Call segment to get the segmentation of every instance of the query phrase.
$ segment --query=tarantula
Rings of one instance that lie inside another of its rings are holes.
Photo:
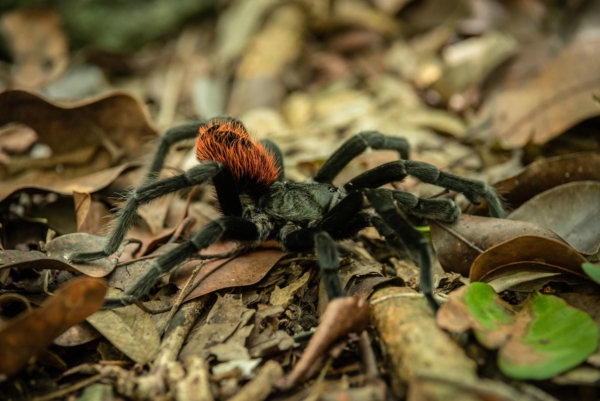
[[[482,198],[486,201],[493,217],[504,217],[502,203],[493,189],[483,182],[440,171],[431,164],[408,160],[409,146],[406,139],[386,136],[376,131],[362,132],[348,139],[320,168],[314,177],[305,183],[286,182],[281,150],[271,140],[254,141],[240,121],[229,117],[219,117],[203,122],[184,125],[169,129],[162,138],[145,184],[132,191],[124,205],[117,213],[116,223],[105,247],[101,251],[71,254],[69,260],[75,263],[87,262],[110,256],[117,251],[134,219],[138,207],[165,195],[212,180],[223,216],[205,225],[188,240],[153,261],[148,271],[126,290],[121,298],[109,298],[105,307],[118,307],[136,302],[150,291],[160,277],[219,240],[236,241],[243,248],[252,248],[267,240],[277,240],[285,250],[304,251],[314,248],[329,299],[344,295],[338,274],[339,260],[336,241],[354,237],[367,226],[374,226],[392,248],[414,251],[420,267],[420,286],[431,306],[438,307],[432,295],[431,261],[429,243],[407,220],[401,212],[444,222],[453,222],[461,211],[451,199],[421,199],[407,192],[380,188],[384,184],[401,181],[409,174],[425,182],[463,193],[469,201],[476,203]],[[396,150],[401,158],[364,172],[342,186],[336,186],[331,183],[343,167],[368,148]],[[196,138],[195,151],[200,164],[181,174],[156,181],[170,147],[178,141]],[[373,207],[371,211],[365,207],[366,201]]]

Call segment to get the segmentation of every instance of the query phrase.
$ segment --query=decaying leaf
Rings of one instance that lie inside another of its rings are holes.
[[[41,307],[30,312],[26,312],[15,318],[0,330],[0,372],[7,375],[13,375],[27,365],[31,358],[36,356],[52,343],[52,341],[72,326],[83,321],[103,305],[107,288],[102,280],[83,277],[72,280],[63,286],[44,302]]]
[[[160,338],[156,327],[150,315],[134,305],[131,305],[126,307],[113,310],[105,310],[99,311],[86,319],[90,324],[117,348],[134,361],[141,364],[147,363],[153,359],[160,345]]]
[[[453,292],[447,303],[443,305],[437,316],[437,321],[440,326],[448,330],[459,332],[472,328],[478,341],[487,348],[498,349],[498,366],[507,376],[519,379],[548,379],[580,364],[596,349],[598,341],[598,328],[590,316],[583,312],[570,307],[561,298],[535,293],[519,308],[502,301],[490,286],[483,283],[474,283]]]
[[[242,322],[242,317],[245,312],[249,311],[243,304],[241,298],[234,295],[228,294],[222,297],[219,297],[206,319],[205,324],[198,324],[192,331],[188,337],[187,341],[180,354],[180,359],[184,361],[189,357],[196,355],[206,358],[210,355],[210,348],[218,344],[222,344],[226,340],[232,335]]]

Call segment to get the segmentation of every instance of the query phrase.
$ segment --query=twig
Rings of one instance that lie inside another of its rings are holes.
[[[83,380],[71,386],[43,396],[33,398],[32,401],[47,401],[55,399],[60,399],[70,393],[85,387],[103,378],[104,374],[99,374]]]

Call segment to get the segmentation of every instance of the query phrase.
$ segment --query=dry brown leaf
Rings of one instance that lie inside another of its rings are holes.
[[[156,137],[156,132],[150,122],[147,109],[136,99],[126,93],[115,93],[67,107],[58,106],[43,99],[32,93],[16,90],[8,90],[0,93],[0,126],[17,122],[25,124],[34,130],[39,138],[38,142],[48,147],[51,155],[45,158],[12,158],[3,167],[2,176],[6,177],[26,169],[27,173],[12,182],[12,186],[29,184],[46,185],[52,179],[61,181],[68,178],[78,177],[111,167],[121,161],[131,161],[143,155],[145,151],[143,144]],[[43,171],[44,169],[55,170],[57,164],[63,164],[64,168],[60,174]]]
[[[195,287],[186,297],[185,302],[221,289],[255,284],[261,280],[281,258],[288,253],[280,250],[266,249],[262,249],[249,252],[236,257],[210,261],[205,264],[200,272],[196,277],[193,284]],[[181,288],[186,284],[187,278],[193,269],[201,262],[197,261],[192,261],[183,266],[179,269],[179,273],[172,280]],[[207,254],[217,253],[210,250],[219,249],[212,247],[202,251]],[[226,251],[222,250],[218,253]]]
[[[96,330],[87,322],[83,322],[70,327],[69,329],[54,340],[54,344],[65,347],[75,346],[91,342],[92,341],[101,336],[101,334]]]
[[[222,297],[218,297],[217,301],[211,310],[206,320],[203,324],[198,324],[190,334],[185,345],[182,349],[180,355],[180,359],[184,361],[191,356],[200,356],[206,359],[210,354],[210,349],[216,345],[225,342],[238,328],[243,321],[242,317],[250,310],[246,308],[242,302],[241,297],[229,293]]]
[[[2,201],[19,191],[25,191],[34,193],[45,192],[51,192],[66,195],[71,195],[75,192],[84,193],[94,193],[102,190],[108,187],[122,175],[138,169],[139,164],[127,163],[122,165],[80,177],[69,179],[63,179],[59,174],[24,174],[27,176],[20,179],[0,182],[0,201]],[[115,192],[112,189],[108,192],[112,194]]]
[[[488,109],[484,108],[483,113],[490,111],[493,115],[492,121],[496,135],[503,147],[512,149],[521,147],[530,142],[537,145],[542,145],[583,120],[598,115],[599,111],[597,103],[592,96],[600,92],[600,58],[597,51],[600,41],[597,31],[590,30],[579,35],[563,49],[552,60],[545,60],[537,74],[526,81],[500,92],[487,103]]]
[[[105,310],[99,311],[87,318],[87,322],[89,323],[117,348],[130,358],[136,362],[142,364],[148,363],[153,359],[159,348],[160,342],[160,338],[156,327],[150,315],[135,305],[131,305],[126,307],[113,310]]]
[[[91,249],[101,249],[106,241],[104,238],[82,233],[80,234],[67,234],[54,239],[47,244],[45,249],[47,253],[45,254],[35,251],[24,251],[12,250],[0,251],[0,269],[14,268],[27,269],[41,269],[64,270],[83,273],[88,276],[97,278],[106,276],[112,272],[115,267],[115,263],[107,259],[103,259],[86,264],[72,265],[67,262],[67,256],[76,251],[81,251]]]
[[[292,302],[296,293],[302,287],[309,281],[311,275],[310,272],[306,272],[306,273],[296,280],[287,286],[282,288],[275,286],[275,288],[271,294],[269,302],[270,305],[281,306],[286,309]]]
[[[107,288],[102,280],[82,277],[72,280],[63,286],[44,302],[41,307],[30,312],[26,312],[10,321],[0,332],[0,372],[7,375],[13,375],[27,365],[31,358],[36,356],[52,343],[52,341],[72,326],[83,321],[87,317],[96,311],[103,305]]]
[[[600,155],[596,152],[585,152],[537,160],[530,164],[517,175],[504,179],[493,185],[510,207],[516,208],[536,195],[546,191],[559,185],[575,181],[585,181],[589,180],[600,181]]]
[[[580,265],[588,261],[571,247],[563,242],[551,238],[531,235],[523,235],[500,243],[488,249],[475,259],[472,264],[469,276],[471,282],[480,281],[486,282],[503,275],[517,271],[537,271],[570,273],[585,278],[587,277]]]
[[[77,233],[86,233],[94,235],[98,235],[104,232],[104,227],[114,218],[104,203],[93,199],[92,195],[88,193],[73,192],[73,198],[75,205],[75,213],[77,224]]]
[[[435,221],[430,221],[431,233],[433,245],[441,265],[445,270],[459,273],[468,277],[472,262],[483,252],[487,249],[506,240],[524,235],[534,235],[547,237],[556,240],[562,240],[557,234],[542,226],[532,223],[502,219],[498,219],[462,214],[453,224],[445,224]]]
[[[18,8],[4,14],[0,23],[4,34],[12,52],[15,66],[13,73],[14,84],[19,87],[34,89],[39,88],[61,76],[65,71],[69,63],[68,42],[67,37],[63,31],[60,14],[54,10],[47,8]]]

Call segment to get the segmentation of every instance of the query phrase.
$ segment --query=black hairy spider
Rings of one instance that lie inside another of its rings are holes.
[[[116,252],[135,216],[138,207],[162,196],[212,180],[223,216],[204,226],[189,239],[153,261],[147,273],[125,291],[123,297],[107,299],[107,308],[131,304],[148,293],[160,277],[219,240],[235,241],[245,248],[252,248],[267,240],[276,240],[288,251],[302,251],[314,248],[329,299],[344,295],[338,274],[339,258],[335,241],[354,237],[365,227],[374,226],[392,248],[413,251],[421,268],[420,287],[433,308],[438,307],[432,295],[431,261],[429,243],[406,219],[400,211],[423,218],[452,223],[461,212],[452,199],[420,199],[407,192],[378,188],[385,184],[402,180],[409,174],[425,182],[463,193],[473,204],[484,198],[493,217],[504,217],[503,205],[492,188],[483,182],[441,171],[427,163],[408,160],[409,146],[405,139],[383,135],[376,131],[361,132],[347,140],[321,167],[313,179],[303,183],[288,182],[285,178],[281,150],[270,140],[253,141],[240,121],[226,116],[205,122],[183,125],[168,130],[164,135],[149,171],[147,183],[132,191],[124,206],[118,212],[115,226],[105,247],[102,251],[71,254],[69,260],[77,264],[107,257]],[[332,186],[332,180],[350,161],[369,147],[376,150],[385,149],[398,151],[400,159],[366,171],[342,186]],[[196,138],[196,154],[201,163],[183,174],[156,181],[156,177],[171,146],[179,141]],[[365,199],[373,209],[364,209]]]

